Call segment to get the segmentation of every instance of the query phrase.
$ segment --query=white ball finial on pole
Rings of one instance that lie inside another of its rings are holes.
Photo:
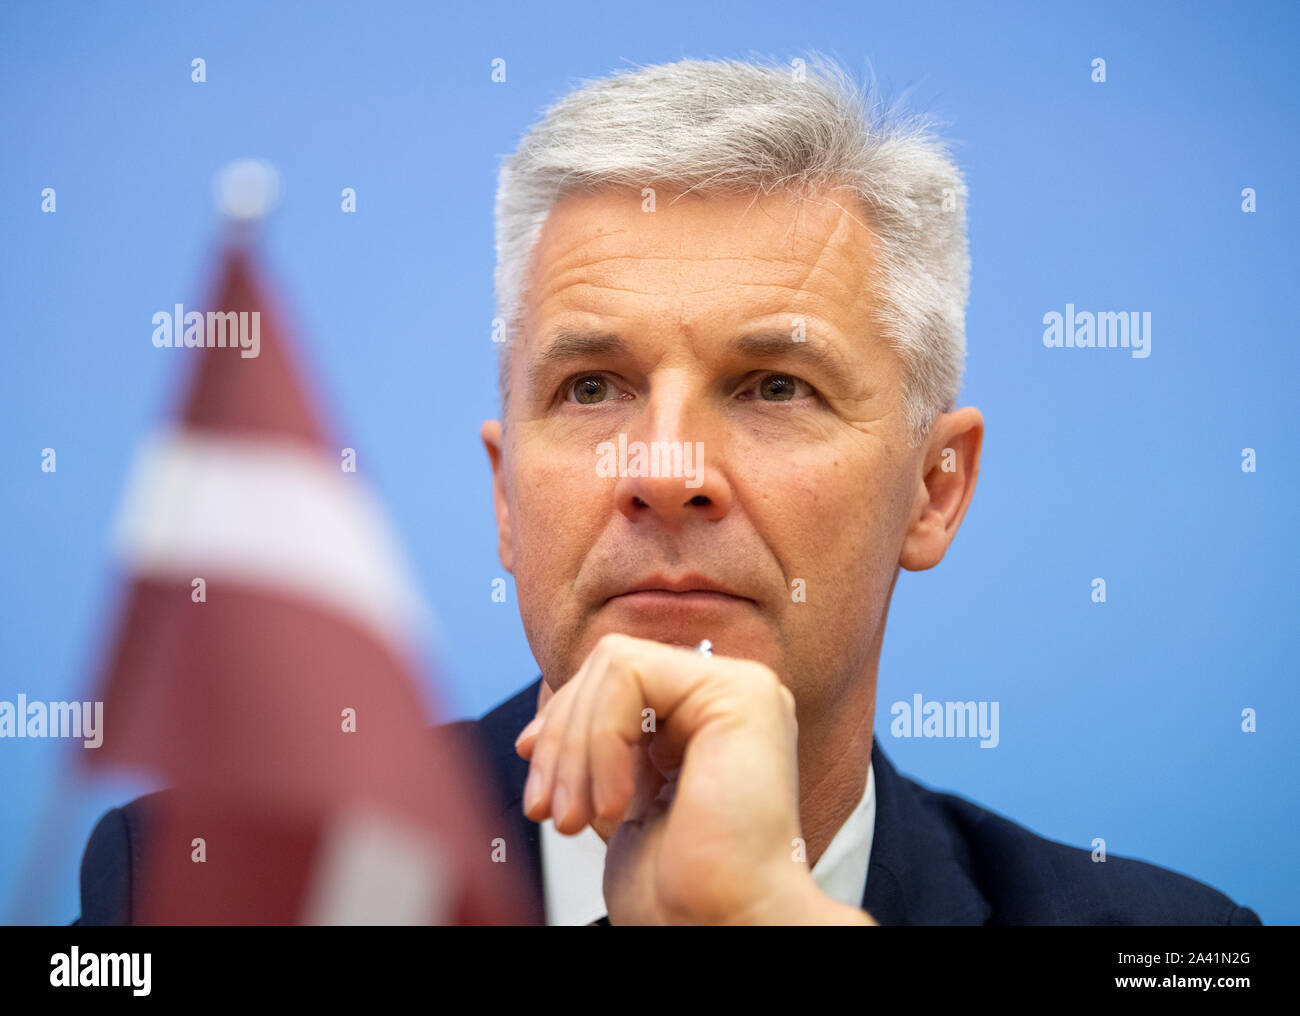
[[[234,222],[252,224],[264,219],[276,206],[281,191],[279,174],[270,163],[255,159],[244,159],[227,164],[216,176],[214,189],[218,209],[222,216]]]

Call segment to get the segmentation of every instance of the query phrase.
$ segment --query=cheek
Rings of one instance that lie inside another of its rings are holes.
[[[868,459],[830,446],[779,456],[757,449],[740,459],[755,464],[736,474],[745,505],[756,529],[792,575],[859,590],[877,585],[877,572],[889,581],[897,557],[896,478],[887,459]]]
[[[611,492],[610,481],[597,475],[595,455],[576,455],[569,452],[543,452],[539,450],[517,457],[513,464],[513,486],[511,502],[511,520],[517,566],[543,585],[554,585],[568,578],[575,570],[601,528]]]

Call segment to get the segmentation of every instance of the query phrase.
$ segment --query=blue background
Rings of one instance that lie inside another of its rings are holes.
[[[447,639],[438,655],[439,693],[453,715],[478,715],[536,677],[515,606],[489,599],[499,567],[480,422],[495,414],[492,214],[496,168],[537,114],[575,82],[635,63],[767,53],[787,60],[819,48],[944,119],[970,187],[972,274],[965,403],[980,406],[988,424],[979,488],[958,539],[940,568],[899,578],[881,665],[876,732],[901,770],[933,786],[955,790],[1054,839],[1154,861],[1213,884],[1273,923],[1298,923],[1297,798],[1295,615],[1297,167],[1297,5],[917,3],[690,2],[618,9],[607,3],[477,5],[473,13],[421,4],[8,4],[0,13],[0,289],[5,316],[0,390],[3,580],[0,590],[0,700],[87,698],[122,587],[106,541],[134,449],[175,406],[185,362],[150,346],[152,311],[207,295],[219,237],[210,191],[214,172],[233,157],[264,156],[279,168],[287,190],[265,236],[265,264],[294,321],[336,429],[386,504]],[[0,920],[62,923],[76,916],[80,850],[97,816],[145,783],[78,784],[66,778],[67,743],[0,740]],[[912,697],[1000,701],[1001,744],[890,738],[888,704]],[[1080,309],[1151,311],[1153,354],[1043,348],[1041,316],[1070,302]],[[357,214],[340,213],[340,189],[357,188]],[[1241,188],[1257,189],[1258,213],[1241,212]],[[57,213],[40,213],[42,188],[57,189]],[[39,470],[45,446],[58,449],[57,474]],[[1105,577],[1109,602],[1093,604],[1089,582]],[[207,83],[190,82],[191,58],[207,60]],[[1242,448],[1257,449],[1258,473],[1241,471]],[[1258,732],[1240,731],[1242,708],[1257,710]],[[1095,56],[1107,59],[1107,83],[1089,80]],[[489,79],[495,57],[507,60],[507,82]]]

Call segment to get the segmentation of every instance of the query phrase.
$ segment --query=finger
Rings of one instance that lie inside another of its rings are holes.
[[[549,816],[553,776],[556,758],[562,741],[576,690],[584,675],[586,663],[549,701],[544,712],[544,719],[533,745],[529,776],[525,786],[523,806],[525,815],[532,821],[539,822]]]
[[[526,759],[531,759],[536,737],[540,732],[541,727],[545,720],[546,708],[555,694],[548,683],[543,680],[540,686],[536,714],[519,734],[515,743],[517,754]]]
[[[658,771],[667,777],[675,775],[680,769],[684,761],[686,747],[689,742],[680,732],[682,725],[667,721],[658,725],[658,729],[649,744],[649,759]]]
[[[797,797],[796,766],[786,775],[787,755],[793,757],[798,743],[792,696],[768,667],[748,661],[717,657],[705,658],[683,648],[626,637],[612,644],[608,697],[603,701],[593,738],[607,743],[613,734],[629,745],[640,735],[640,709],[653,708],[657,725],[648,757],[661,777],[679,768],[681,780],[699,781],[717,755],[720,736],[733,754],[738,746],[747,745],[758,765],[770,768],[770,782]],[[605,808],[604,778],[598,775],[598,794]],[[614,788],[611,811],[626,792]],[[704,753],[694,766],[687,766],[687,755],[693,756]],[[612,755],[617,749],[602,747]]]
[[[628,747],[632,763],[632,780],[633,788],[622,816],[624,822],[636,825],[644,822],[650,810],[654,805],[664,784],[664,779],[649,759],[648,747],[644,742]]]
[[[515,743],[516,752],[524,759],[531,759],[535,748],[536,739],[545,721],[545,709],[536,714],[520,733]]]
[[[644,742],[652,736],[645,728],[641,705],[635,708],[635,723],[628,725],[612,713],[618,709],[617,691],[608,678],[596,691],[589,736],[590,746],[592,807],[597,818],[620,821],[637,791],[641,756],[645,750]]]
[[[657,742],[670,724],[666,712],[662,715],[647,703],[642,678],[648,672],[667,668],[675,673],[678,683],[682,683],[681,675],[698,666],[702,660],[686,651],[643,640],[625,638],[611,644],[607,676],[596,693],[590,731],[593,808],[601,818],[621,818],[640,790],[640,763],[644,760],[648,769],[655,769],[648,748]],[[660,697],[660,703],[671,708],[672,698]],[[672,743],[684,742],[684,736],[675,735]]]
[[[594,709],[602,685],[606,654],[595,648],[580,671],[581,678],[557,755],[552,784],[552,814],[556,830],[567,834],[580,832],[593,818],[591,787],[590,731]]]

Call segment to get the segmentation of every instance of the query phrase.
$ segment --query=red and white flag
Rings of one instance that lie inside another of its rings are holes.
[[[127,602],[101,687],[105,737],[93,763],[145,767],[168,781],[145,864],[141,923],[226,924],[520,923],[524,920],[508,865],[494,863],[492,834],[485,822],[486,783],[475,759],[431,732],[413,661],[423,616],[384,517],[344,449],[332,442],[302,382],[283,318],[259,287],[248,246],[236,243],[227,250],[216,294],[184,346],[181,319],[172,324],[177,345],[158,352],[185,361],[193,380],[178,421],[142,452],[123,510],[118,543],[130,578]],[[210,346],[209,311],[227,328],[227,343]],[[242,326],[242,347],[231,335]]]

